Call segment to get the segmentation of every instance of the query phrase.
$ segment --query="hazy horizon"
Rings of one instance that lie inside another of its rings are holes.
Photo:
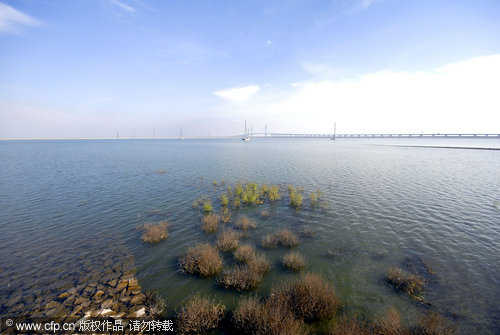
[[[0,1],[0,138],[97,137],[151,137],[178,137],[182,126],[184,136],[229,136],[243,133],[245,119],[254,132],[271,132],[332,133],[335,120],[338,133],[500,133],[500,101],[497,96],[500,89],[500,3],[496,1],[430,1],[406,2],[391,0],[315,1],[256,1],[252,3],[136,0],[44,1]]]

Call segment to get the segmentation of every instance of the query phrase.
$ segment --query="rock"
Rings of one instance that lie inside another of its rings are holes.
[[[103,291],[99,290],[94,294],[94,296],[92,297],[97,298],[101,297],[104,293]]]
[[[140,286],[133,286],[128,288],[128,292],[130,292],[130,293],[135,295],[140,293],[141,291],[141,290]]]
[[[119,319],[123,317],[126,313],[123,311],[119,312],[118,312],[112,315],[109,316],[113,318],[115,319]]]
[[[112,299],[108,299],[102,302],[100,307],[102,308],[100,309],[106,309],[110,308],[113,304],[114,303]]]
[[[131,278],[133,279],[129,279],[128,282],[128,286],[131,287],[139,286],[138,280],[135,278]]]
[[[141,306],[143,305],[139,306],[136,306],[131,309],[130,312],[129,312],[132,317],[141,317],[145,315],[146,310],[145,306]]]
[[[116,287],[117,291],[121,290],[127,287],[128,285],[128,281],[126,280],[124,280],[119,283],[118,284]]]
[[[99,284],[96,282],[92,282],[87,285],[90,287],[95,287]]]
[[[118,280],[114,279],[109,281],[108,282],[107,284],[112,287],[116,287],[117,283],[117,281]]]
[[[142,304],[145,300],[145,295],[141,293],[142,294],[138,294],[131,298],[130,303],[131,305],[135,305]]]
[[[131,300],[131,296],[123,296],[119,298],[120,302],[122,302],[126,303]]]
[[[32,304],[35,300],[35,296],[32,294],[28,294],[23,297],[25,298],[23,298],[26,304]]]
[[[70,317],[73,317],[77,315],[81,312],[84,307],[81,305],[77,306],[76,306],[70,315]]]
[[[63,292],[65,293],[61,293],[58,297],[58,299],[63,299],[71,295],[67,292]]]
[[[104,291],[106,289],[104,285],[100,284],[97,285],[97,290],[102,291]]]
[[[75,301],[76,297],[72,295],[73,296],[69,296],[64,302],[64,305],[69,306],[73,305],[74,301]]]
[[[92,318],[97,317],[100,313],[100,311],[98,310],[89,310],[84,313],[84,317],[88,318],[90,317]]]
[[[114,311],[108,308],[106,308],[101,310],[99,316],[106,317],[104,316],[108,316],[115,313]]]
[[[59,302],[55,301],[49,301],[51,302],[47,303],[45,307],[46,309],[59,308],[61,307],[61,304]]]
[[[22,300],[22,296],[19,296],[11,295],[11,297],[8,301],[4,303],[7,307],[11,307],[15,305],[21,301]]]
[[[75,287],[71,287],[67,292],[69,295],[73,295],[77,293],[77,289]]]

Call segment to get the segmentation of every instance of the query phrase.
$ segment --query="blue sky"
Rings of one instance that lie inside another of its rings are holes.
[[[0,1],[0,137],[113,137],[118,132],[123,136],[177,136],[182,125],[185,136],[242,134],[245,118],[255,131],[262,131],[267,123],[269,131],[331,132],[336,120],[339,132],[500,132],[500,1],[406,1],[402,0],[270,1],[208,1],[98,0],[72,1],[32,0]]]

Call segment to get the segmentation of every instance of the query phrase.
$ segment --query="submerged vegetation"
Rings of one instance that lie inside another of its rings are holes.
[[[393,267],[388,270],[386,277],[387,281],[397,289],[405,292],[413,298],[422,302],[424,301],[420,294],[423,289],[426,285],[425,279],[416,274],[411,274],[399,267]]]
[[[219,321],[225,316],[226,307],[220,303],[216,303],[213,299],[203,298],[199,295],[195,295],[187,301],[187,303],[177,311],[175,328],[178,333],[183,334],[201,334],[218,327]]]
[[[202,219],[202,221],[201,226],[203,231],[207,233],[213,233],[217,231],[219,223],[219,218],[217,215],[213,214],[208,214],[210,215],[205,215]]]
[[[282,257],[282,263],[284,267],[292,271],[298,272],[299,271],[303,269],[306,265],[306,261],[304,257],[300,253],[296,252],[289,252]]]
[[[293,232],[287,229],[282,229],[272,234],[269,234],[263,237],[262,242],[262,246],[265,248],[273,248],[279,245],[285,247],[291,248],[299,245],[299,239],[297,235]]]
[[[176,313],[176,331],[181,334],[203,334],[218,327],[244,334],[298,334],[317,333],[321,327],[321,334],[378,334],[393,335],[454,334],[455,332],[439,314],[427,314],[417,325],[405,326],[397,309],[389,308],[384,317],[374,321],[366,319],[348,318],[343,307],[341,315],[336,316],[340,306],[340,301],[332,282],[316,273],[289,274],[288,279],[273,287],[266,298],[255,296],[240,297],[235,309],[226,315],[226,307],[210,298],[203,298],[198,294],[189,299]],[[202,230],[207,233],[219,232],[216,236],[204,235],[212,243],[198,243],[189,247],[178,260],[180,271],[205,278],[215,276],[215,283],[220,287],[240,292],[255,290],[260,287],[267,272],[271,271],[271,263],[264,252],[257,252],[255,242],[262,235],[252,236],[253,230],[260,231],[257,216],[265,220],[287,206],[296,213],[292,215],[307,219],[307,211],[323,205],[321,190],[310,192],[310,207],[304,204],[304,189],[288,186],[288,196],[278,208],[275,202],[282,198],[279,186],[247,182],[225,187],[223,182],[214,182],[208,185],[213,193],[199,197],[191,205],[200,212]],[[294,222],[286,223],[292,230],[278,226],[270,233],[261,237],[261,247],[267,249],[278,247],[293,248],[299,246],[300,238],[314,238],[314,231],[309,228],[310,223],[300,219],[307,224],[297,227]],[[394,266],[386,273],[386,281],[400,291],[404,291],[414,299],[423,302],[422,291],[427,284],[423,277]],[[145,231],[142,238],[145,242],[154,243],[168,237],[168,221],[162,221],[157,224],[147,224],[139,228]],[[307,266],[306,258],[296,250],[281,255],[280,262],[285,269],[299,273]],[[159,303],[150,311],[150,315],[160,315],[165,304]],[[332,258],[340,255],[340,250],[333,246],[326,254]],[[433,274],[432,269],[426,265],[426,273]],[[252,209],[265,203],[264,209]],[[269,253],[277,256],[278,251]],[[232,223],[232,214],[236,219]],[[214,204],[211,199],[216,199]]]
[[[180,270],[192,274],[196,274],[202,277],[209,277],[218,274],[222,269],[223,261],[216,248],[208,243],[202,243],[189,247],[185,255],[179,258],[179,262]]]
[[[143,225],[136,227],[137,230],[143,231],[141,238],[143,242],[152,244],[157,243],[167,238],[168,238],[168,228],[170,227],[170,223],[165,220],[157,223],[147,223]]]

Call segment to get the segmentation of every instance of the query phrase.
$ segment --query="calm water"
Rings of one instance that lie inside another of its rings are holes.
[[[71,285],[74,278],[94,264],[109,266],[122,257],[136,261],[137,277],[144,289],[157,289],[168,300],[170,312],[176,308],[194,291],[213,295],[232,308],[239,294],[218,288],[213,279],[202,279],[177,272],[176,260],[194,241],[214,241],[216,236],[204,233],[199,229],[200,213],[191,207],[192,201],[202,194],[214,195],[225,188],[212,186],[213,180],[225,180],[226,187],[240,181],[280,184],[285,195],[287,183],[305,188],[305,206],[299,214],[288,207],[286,201],[233,212],[233,219],[244,213],[257,219],[259,227],[249,235],[248,242],[258,245],[261,237],[279,227],[288,227],[295,230],[310,228],[315,234],[302,240],[298,250],[306,256],[309,270],[320,272],[333,281],[347,309],[375,318],[390,306],[394,306],[411,322],[425,310],[435,310],[454,320],[464,334],[473,333],[490,334],[499,333],[500,307],[500,151],[376,146],[360,140],[348,140],[264,139],[245,142],[234,140],[114,140],[0,141],[0,303],[33,293],[54,292]],[[424,306],[397,292],[385,282],[384,275],[390,266],[399,265],[421,273],[427,263],[436,273],[425,277],[430,281],[423,296],[433,307]],[[164,212],[171,225],[169,239],[156,245],[144,245],[135,227],[146,222],[164,219]],[[273,264],[273,270],[265,276],[259,294],[266,295],[272,285],[288,275],[280,266],[279,258],[286,250],[278,248],[266,252]],[[447,144],[500,147],[499,140],[474,140],[455,142],[448,140]],[[317,189],[322,190],[324,205],[312,211],[308,202],[309,193]],[[337,258],[327,257],[328,249],[337,250]],[[269,210],[270,217],[260,217],[261,209]],[[422,143],[438,145],[446,142],[429,140]],[[408,144],[421,143],[411,139]],[[4,305],[2,313],[10,312]]]

